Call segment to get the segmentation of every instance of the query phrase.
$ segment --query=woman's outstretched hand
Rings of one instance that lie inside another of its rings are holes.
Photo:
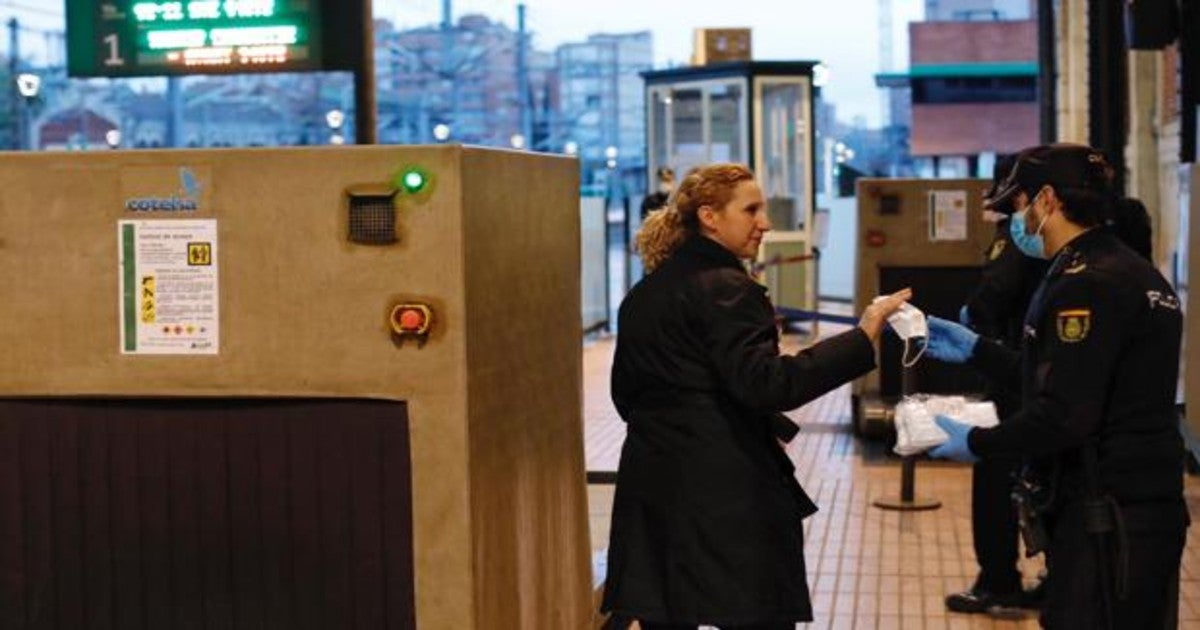
[[[887,317],[899,309],[901,305],[913,296],[911,288],[906,288],[875,301],[864,310],[860,320],[859,325],[873,342],[877,341],[882,333]]]

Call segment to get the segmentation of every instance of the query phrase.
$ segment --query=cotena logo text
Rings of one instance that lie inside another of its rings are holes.
[[[127,199],[126,210],[134,212],[196,212],[199,208],[199,198],[201,187],[192,171],[186,167],[179,170],[180,186],[178,194],[167,197],[148,197]]]

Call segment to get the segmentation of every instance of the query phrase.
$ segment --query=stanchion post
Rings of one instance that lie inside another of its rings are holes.
[[[820,261],[821,253],[819,248],[813,246],[812,251],[813,295],[814,299],[813,306],[812,329],[812,336],[814,340],[819,339],[820,312],[821,308],[820,301]]]
[[[901,488],[899,497],[886,497],[873,501],[873,505],[881,509],[896,511],[918,511],[938,509],[941,505],[940,501],[931,498],[915,496],[915,482],[916,460],[915,456],[902,456],[901,475]],[[904,397],[911,395],[914,388],[913,381],[915,377],[911,367],[902,367],[901,391]]]

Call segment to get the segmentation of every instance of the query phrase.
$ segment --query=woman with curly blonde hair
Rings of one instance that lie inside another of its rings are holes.
[[[876,367],[874,345],[886,319],[911,293],[907,289],[867,308],[858,327],[793,355],[780,355],[773,310],[764,288],[748,275],[743,262],[755,256],[769,225],[762,192],[748,167],[737,164],[716,164],[691,170],[684,178],[665,209],[650,214],[637,237],[637,247],[649,272],[629,293],[621,305],[611,387],[614,404],[629,430],[621,454],[613,511],[604,610],[638,620],[643,630],[682,630],[705,624],[728,630],[776,630],[812,619],[803,554],[802,520],[818,509],[795,480],[792,465],[779,443],[794,436],[797,427],[779,413],[796,408]]]

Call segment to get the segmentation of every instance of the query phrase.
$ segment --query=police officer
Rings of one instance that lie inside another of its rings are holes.
[[[675,183],[675,171],[669,167],[661,167],[656,170],[657,187],[655,191],[648,194],[643,198],[640,210],[640,214],[643,221],[647,218],[650,212],[661,209],[666,207],[671,193],[674,189]]]
[[[1014,242],[1026,255],[1053,259],[1027,313],[1020,355],[957,324],[931,317],[927,355],[945,361],[969,364],[994,377],[1021,382],[1022,408],[991,429],[971,428],[943,415],[936,420],[951,438],[930,454],[966,462],[1016,453],[1035,457],[1041,472],[1033,483],[1046,489],[1030,523],[1043,522],[1050,570],[1040,621],[1049,628],[1160,628],[1176,626],[1179,568],[1189,517],[1182,497],[1183,451],[1175,405],[1182,321],[1179,299],[1155,268],[1102,227],[1113,200],[1108,187],[1111,171],[1101,153],[1080,145],[1048,145],[1024,151],[998,198],[1012,197],[1018,210],[1011,223]]]
[[[1005,456],[984,459],[973,465],[971,507],[973,541],[979,572],[973,585],[967,590],[946,596],[945,604],[950,611],[970,613],[990,612],[1005,613],[1008,609],[1035,605],[1035,592],[1024,593],[1018,568],[1018,538],[1017,517],[1011,498],[1014,474],[1020,461],[1020,457]],[[995,222],[995,235],[985,254],[980,282],[961,310],[960,321],[982,336],[998,340],[1006,347],[1019,350],[1023,318],[1033,293],[1044,274],[1047,262],[1024,255],[1013,243],[1010,233],[1010,219],[1014,209],[1012,193],[1001,199],[999,194],[1016,161],[1015,154],[996,160],[991,188],[984,195],[985,217]],[[1004,383],[989,382],[987,394],[1002,419],[1020,410],[1020,392]]]

